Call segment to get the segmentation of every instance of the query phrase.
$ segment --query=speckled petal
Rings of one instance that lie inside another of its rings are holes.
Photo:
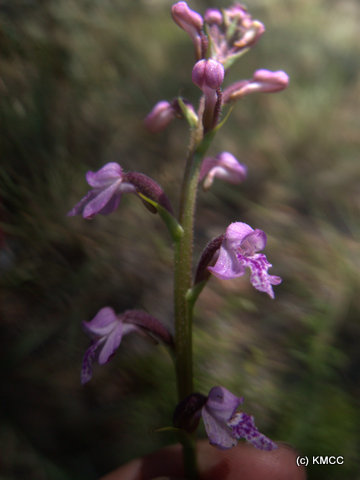
[[[268,269],[272,266],[267,260],[266,256],[263,254],[256,254],[251,257],[249,257],[239,254],[237,256],[242,265],[251,269],[250,281],[254,287],[259,291],[267,293],[271,298],[275,297],[272,285],[276,285],[281,283],[281,278],[277,276],[273,276],[268,274]]]
[[[85,353],[83,359],[81,373],[81,384],[83,385],[89,381],[92,377],[92,365],[95,359],[97,351],[103,341],[102,339],[101,339],[96,342],[92,343]]]
[[[255,447],[262,450],[267,450],[269,451],[277,448],[277,445],[270,439],[261,433],[259,431],[255,425],[253,417],[243,412],[235,414],[233,418],[228,422],[228,425],[231,429],[233,436],[238,439],[243,438],[250,443]]]

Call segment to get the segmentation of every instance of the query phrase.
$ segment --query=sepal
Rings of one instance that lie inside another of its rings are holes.
[[[168,198],[164,192],[161,186],[151,178],[146,175],[139,172],[129,172],[124,175],[124,180],[134,186],[138,195],[142,194],[142,197],[148,198],[154,201],[161,206],[171,214],[173,214],[173,210],[170,202]],[[146,207],[153,213],[157,213],[157,209],[153,205],[142,198]]]
[[[194,432],[198,426],[201,416],[202,409],[206,402],[208,398],[204,395],[199,393],[193,393],[188,396],[177,405],[174,412],[173,417],[173,423],[174,427],[184,430],[189,433]]]

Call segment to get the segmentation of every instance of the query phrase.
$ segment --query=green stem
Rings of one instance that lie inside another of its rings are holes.
[[[194,302],[189,302],[187,295],[192,286],[192,268],[194,221],[199,175],[203,157],[214,135],[209,133],[205,137],[201,136],[199,140],[192,138],[192,148],[188,156],[181,193],[179,222],[183,230],[183,234],[176,239],[175,244],[174,289],[175,323],[175,345],[176,371],[178,395],[178,401],[182,400],[193,392],[192,328],[192,315]],[[195,443],[193,438],[182,440],[185,472],[190,479],[197,479]]]

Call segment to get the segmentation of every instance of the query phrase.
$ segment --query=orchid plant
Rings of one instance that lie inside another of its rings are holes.
[[[235,103],[247,95],[257,92],[274,93],[286,88],[289,80],[284,71],[257,70],[250,79],[241,80],[229,85],[224,85],[227,70],[246,52],[255,45],[265,31],[264,25],[251,17],[245,7],[237,3],[224,10],[208,9],[203,16],[189,8],[186,2],[180,1],[171,7],[172,18],[178,26],[188,33],[194,46],[195,62],[192,72],[192,81],[202,91],[197,108],[183,97],[159,101],[145,119],[145,127],[152,133],[163,131],[175,118],[183,118],[190,127],[189,146],[180,195],[179,213],[175,215],[168,197],[158,182],[139,172],[125,172],[118,163],[108,163],[96,172],[87,172],[86,179],[91,189],[67,215],[81,215],[88,220],[99,214],[108,215],[118,209],[123,194],[130,193],[136,195],[151,212],[159,214],[170,232],[174,249],[174,330],[170,333],[160,320],[141,310],[129,310],[119,314],[107,306],[101,309],[91,321],[82,323],[85,331],[93,341],[85,353],[81,373],[83,385],[92,378],[94,361],[105,365],[120,347],[123,336],[132,332],[151,336],[164,343],[173,353],[177,383],[178,403],[174,411],[173,425],[184,447],[184,464],[187,477],[197,479],[194,433],[202,417],[211,444],[222,449],[232,448],[239,439],[244,439],[256,448],[272,451],[277,444],[258,431],[252,416],[237,410],[243,400],[221,386],[214,386],[207,395],[193,391],[192,329],[194,305],[211,275],[223,279],[232,279],[246,274],[250,269],[250,281],[254,288],[274,298],[273,286],[281,283],[281,278],[267,273],[272,266],[262,252],[266,245],[266,233],[239,220],[230,224],[221,235],[211,240],[205,247],[195,269],[193,263],[193,250],[196,200],[200,183],[207,191],[216,179],[236,184],[246,181],[247,167],[240,163],[230,152],[222,152],[214,156],[205,156],[217,132],[227,120]]]

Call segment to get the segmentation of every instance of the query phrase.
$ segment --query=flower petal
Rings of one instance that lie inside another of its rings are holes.
[[[243,222],[233,222],[227,227],[225,236],[226,240],[226,244],[228,249],[232,249],[234,250],[239,247],[246,236],[254,231],[249,225]]]
[[[97,349],[98,349],[101,344],[103,340],[101,338],[99,341],[92,343],[85,353],[83,359],[81,373],[81,384],[83,385],[89,381],[92,377],[92,365],[95,359]]]
[[[216,386],[211,389],[209,393],[207,401],[205,407],[209,413],[219,421],[228,421],[233,415],[237,408],[243,401],[243,399],[236,396],[225,388],[220,386]]]
[[[237,256],[242,265],[251,269],[250,281],[255,288],[260,291],[268,294],[271,298],[275,297],[272,286],[281,283],[281,278],[277,276],[272,276],[267,273],[268,269],[272,266],[267,260],[266,256],[263,254],[256,254],[251,257],[243,256],[245,255],[238,254]]]
[[[216,263],[213,267],[208,267],[209,271],[219,278],[224,279],[230,279],[242,276],[245,272],[244,265],[240,262],[236,252],[241,244],[241,243],[246,236],[254,231],[250,226],[242,222],[235,222],[230,224],[226,231],[224,240],[222,243],[218,259]]]
[[[123,323],[119,320],[114,329],[110,332],[106,338],[105,342],[99,354],[98,361],[99,364],[102,365],[108,362],[110,358],[115,352],[119,346],[121,342],[123,334]]]
[[[254,231],[245,236],[240,245],[241,250],[245,255],[250,256],[254,255],[255,253],[264,249],[266,245],[267,241],[267,236],[262,230],[256,229]]]
[[[82,323],[83,327],[87,333],[100,337],[107,335],[113,330],[119,321],[119,320],[113,309],[109,307],[105,307],[101,309],[91,321]]]
[[[235,438],[239,439],[243,438],[250,443],[255,447],[262,450],[267,450],[269,451],[277,448],[277,445],[271,440],[260,432],[255,425],[253,417],[243,412],[235,414],[233,418],[228,422],[228,426],[230,427]]]
[[[95,196],[84,208],[83,213],[83,217],[87,219],[91,218],[95,215],[100,213],[105,214],[111,213],[118,205],[120,201],[121,194],[119,193],[119,189],[121,182],[120,180],[115,182],[105,189],[103,190],[99,190]],[[112,209],[106,208],[108,203],[113,199]],[[111,198],[116,195],[116,199]]]
[[[220,248],[219,256],[214,266],[209,266],[208,269],[212,274],[219,278],[224,280],[236,278],[242,276],[245,272],[245,268],[239,261],[233,249],[227,249],[223,244]]]
[[[123,173],[121,166],[115,162],[110,162],[102,167],[96,172],[89,171],[86,175],[86,179],[89,185],[94,188],[103,188],[108,186],[117,181],[122,179]]]
[[[202,416],[204,423],[206,432],[208,436],[209,440],[211,444],[223,449],[227,449],[235,446],[237,442],[236,439],[232,433],[231,429],[229,429],[225,422],[217,420],[204,406],[202,412]]]
[[[70,210],[67,214],[67,216],[71,216],[80,215],[82,214],[85,207],[85,206],[95,198],[97,194],[97,192],[93,190],[91,190]]]

